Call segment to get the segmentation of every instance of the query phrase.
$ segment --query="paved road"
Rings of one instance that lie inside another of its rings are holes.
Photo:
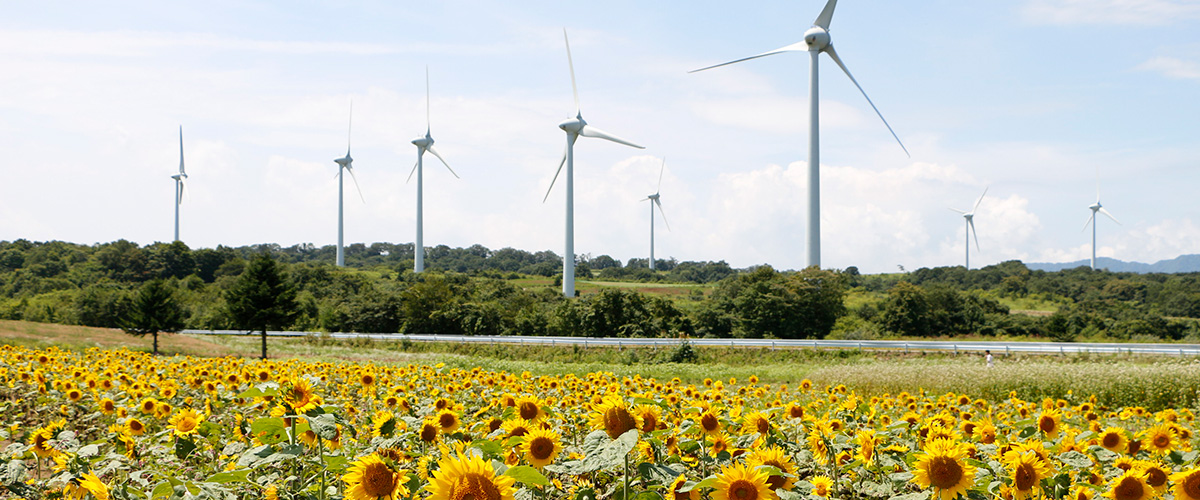
[[[750,348],[794,348],[857,349],[917,351],[968,352],[980,353],[989,349],[995,354],[1027,353],[1048,354],[1108,353],[1146,354],[1180,356],[1200,356],[1200,344],[1020,342],[982,341],[964,342],[942,341],[839,340],[700,339],[688,339],[695,346],[720,346]],[[650,338],[595,338],[573,337],[493,336],[467,336],[420,334],[385,334],[294,332],[268,332],[268,336],[297,337],[312,335],[326,335],[336,339],[365,338],[381,341],[439,342],[538,345],[634,346],[674,347],[680,343],[680,339]],[[222,330],[183,330],[183,334],[204,335],[247,335],[244,331]]]

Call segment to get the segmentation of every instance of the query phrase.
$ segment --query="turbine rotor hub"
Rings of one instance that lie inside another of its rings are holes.
[[[558,125],[560,129],[570,133],[574,133],[578,134],[584,127],[587,123],[581,117],[577,116],[578,117],[565,120]]]
[[[429,146],[433,145],[434,141],[429,135],[426,135],[412,140],[411,143],[418,147],[424,148],[428,148]]]
[[[820,51],[824,49],[829,45],[831,38],[827,30],[818,26],[814,26],[804,33],[804,39],[810,51]]]
[[[1088,207],[1094,211],[1098,211],[1102,206],[1099,202],[1097,202],[1092,205]]]

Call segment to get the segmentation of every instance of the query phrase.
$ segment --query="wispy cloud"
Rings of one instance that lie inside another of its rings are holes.
[[[1138,66],[1137,69],[1146,71],[1150,71],[1160,73],[1170,78],[1192,80],[1200,80],[1200,63],[1192,61],[1188,61],[1166,56],[1157,56]]]
[[[1200,1],[1194,0],[1029,0],[1022,9],[1023,16],[1027,22],[1038,24],[1067,25],[1085,24],[1100,25],[1163,25],[1190,19],[1200,19]]]

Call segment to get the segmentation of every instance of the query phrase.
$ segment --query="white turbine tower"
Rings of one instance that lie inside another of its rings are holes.
[[[348,126],[348,141],[347,152],[345,157],[333,160],[339,165],[339,170],[337,175],[338,181],[338,231],[336,261],[336,266],[344,266],[344,240],[343,203],[343,171],[348,171],[351,175],[353,181],[361,199],[365,202],[353,172],[352,165],[353,158],[350,153],[350,135],[352,128],[352,105],[351,105],[349,125]]]
[[[965,269],[970,270],[969,259],[969,244],[973,234],[976,245],[978,251],[979,247],[977,233],[973,222],[973,218],[988,189],[986,186],[983,193],[969,212],[953,208],[950,209],[964,216],[966,227],[966,238],[965,242],[966,248],[966,254]]]
[[[566,149],[543,202],[547,200],[556,180],[564,165],[566,166],[565,189],[566,193],[565,242],[562,286],[564,297],[575,297],[574,280],[575,262],[573,234],[573,145],[579,136],[598,138],[640,149],[644,147],[606,133],[590,125],[582,118],[577,88],[567,34],[564,27],[564,39],[566,46],[576,112],[575,117],[567,119],[558,125],[567,135]]]
[[[691,71],[692,73],[753,59],[787,52],[808,51],[810,58],[809,133],[809,153],[808,158],[809,180],[808,184],[809,198],[809,215],[807,239],[808,252],[806,265],[820,267],[820,208],[819,167],[819,107],[818,62],[820,53],[827,53],[831,58],[845,73],[864,96],[907,155],[911,156],[898,137],[840,59],[831,43],[829,28],[837,0],[829,0],[809,30],[804,33],[804,41],[785,46],[771,51],[748,57]]]
[[[427,151],[437,157],[455,177],[459,177],[437,151],[433,147],[434,141],[430,133],[430,114],[429,77],[427,67],[427,94],[426,98],[427,110],[427,129],[426,134],[411,141],[418,148],[417,161],[408,179],[410,181],[415,173],[417,181],[416,239],[414,245],[414,273],[421,273],[424,268],[423,223],[423,154]]]
[[[1120,225],[1119,221],[1101,205],[1100,199],[1099,178],[1099,173],[1097,170],[1097,197],[1096,202],[1089,206],[1091,214],[1083,229],[1085,231],[1090,224],[1092,228],[1092,244],[1091,269],[1096,270],[1096,228],[1097,224],[1096,217],[1097,212],[1102,213]]]
[[[655,262],[654,251],[655,247],[654,240],[654,209],[656,204],[669,231],[670,229],[665,216],[660,199],[662,177],[665,170],[665,159],[664,157],[660,171],[660,177],[658,182],[658,186],[655,193],[640,201],[651,201],[650,210],[650,251],[649,270],[655,270]]]
[[[188,176],[185,171],[183,147],[182,127],[180,126],[179,132],[180,136],[180,157],[179,172],[171,177],[175,182],[176,191],[175,200],[174,238],[174,241],[180,241],[179,221],[180,207],[185,189],[186,180]]]

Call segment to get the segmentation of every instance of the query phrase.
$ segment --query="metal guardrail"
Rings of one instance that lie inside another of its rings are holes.
[[[887,340],[798,340],[776,339],[724,339],[692,338],[686,340],[696,346],[715,346],[745,348],[811,348],[818,349],[915,351],[964,352],[981,353],[988,349],[997,355],[1018,353],[1037,354],[1122,354],[1188,356],[1200,356],[1200,344],[1134,343],[1007,342],[997,341],[909,341]],[[267,336],[286,337],[325,336],[336,339],[364,338],[379,341],[440,342],[491,344],[609,346],[623,347],[675,347],[683,341],[675,338],[606,338],[527,336],[470,336],[423,334],[378,334],[374,333],[269,331]],[[259,333],[234,330],[185,330],[179,333],[198,335],[256,335]]]

